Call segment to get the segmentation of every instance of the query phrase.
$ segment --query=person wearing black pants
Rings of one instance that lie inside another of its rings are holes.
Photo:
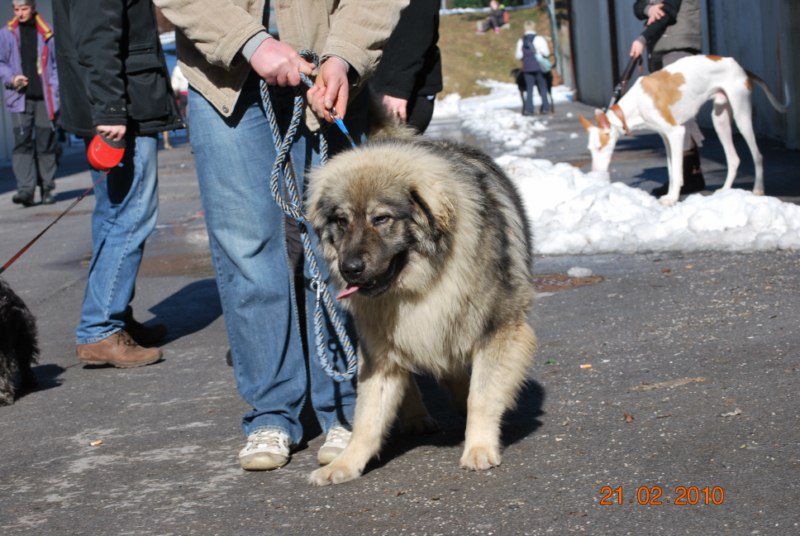
[[[438,47],[439,5],[438,0],[411,0],[410,4],[401,12],[400,21],[391,35],[385,47],[382,59],[370,84],[373,91],[379,95],[387,112],[413,128],[420,134],[424,133],[432,118],[436,94],[442,90],[442,72],[440,52]]]
[[[11,116],[14,138],[12,161],[13,172],[17,180],[17,192],[11,200],[26,207],[33,205],[37,181],[41,180],[42,204],[51,204],[56,201],[53,195],[58,145],[55,130],[59,106],[59,96],[52,29],[37,12],[34,0],[12,0],[15,17],[0,29],[0,80],[3,86],[3,98],[5,106]]]
[[[526,87],[525,100],[523,108],[523,115],[534,115],[533,90],[534,84],[538,89],[542,104],[540,110],[542,114],[549,113],[551,108],[546,77],[537,57],[547,58],[550,53],[549,46],[544,38],[536,34],[534,21],[524,21],[525,33],[517,44],[516,58],[522,61],[522,69]]]
[[[632,44],[630,54],[634,58],[639,57],[647,48],[650,72],[654,72],[677,61],[682,58],[699,54],[702,47],[702,33],[700,0],[637,0],[634,5],[634,15],[645,22],[645,28],[642,33]],[[705,190],[705,183],[701,168],[699,148],[702,144],[703,136],[696,121],[693,119],[685,124],[687,131],[684,147],[684,182],[681,188],[681,194],[690,194]],[[669,188],[667,184],[652,191],[657,198],[666,195]]]

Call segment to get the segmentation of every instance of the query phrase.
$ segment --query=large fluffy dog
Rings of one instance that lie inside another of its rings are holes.
[[[31,368],[39,353],[37,342],[35,319],[19,296],[14,293],[4,280],[0,279],[0,406],[13,404],[18,386],[24,389],[36,386],[36,378]]]
[[[399,409],[404,425],[424,429],[429,419],[411,372],[425,371],[437,376],[450,391],[454,405],[467,415],[466,439],[460,465],[470,469],[487,469],[500,463],[500,428],[502,415],[512,404],[525,379],[537,342],[527,319],[534,293],[531,283],[531,240],[523,205],[512,183],[491,159],[477,150],[448,142],[401,139],[377,141],[339,155],[311,175],[308,211],[334,276],[345,289],[340,295],[352,312],[359,335],[359,385],[352,440],[334,461],[311,474],[311,481],[319,486],[356,479],[379,448]]]

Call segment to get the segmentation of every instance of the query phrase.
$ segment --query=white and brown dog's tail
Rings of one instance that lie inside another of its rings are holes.
[[[755,83],[761,87],[771,104],[778,112],[783,113],[787,112],[791,103],[789,91],[789,87],[787,82],[784,83],[784,93],[786,96],[786,103],[781,103],[773,94],[765,81],[757,75],[746,69],[744,69],[750,81]]]

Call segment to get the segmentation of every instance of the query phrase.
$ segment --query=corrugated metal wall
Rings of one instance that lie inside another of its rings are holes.
[[[787,86],[794,106],[788,115],[780,114],[773,110],[761,91],[756,88],[754,100],[755,109],[754,122],[759,135],[781,140],[790,148],[800,148],[799,131],[800,113],[800,59],[796,56],[800,50],[800,0],[705,0],[703,4],[704,52],[734,57],[746,68],[762,77],[781,101],[785,98],[784,91]],[[616,61],[617,72],[621,72],[627,63],[630,44],[641,31],[642,25],[633,15],[632,0],[574,0],[572,4],[572,30],[577,88],[581,101],[598,106],[606,106],[614,88],[610,78]],[[700,121],[710,126],[710,119],[702,112]],[[617,45],[613,56],[610,51],[614,41]],[[610,34],[611,27],[617,31],[614,39]],[[614,21],[609,21],[609,15],[613,11]]]

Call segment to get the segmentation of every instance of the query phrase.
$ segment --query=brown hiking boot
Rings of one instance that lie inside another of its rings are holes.
[[[120,330],[107,338],[95,343],[77,345],[76,352],[80,362],[86,365],[109,365],[119,368],[130,368],[148,365],[159,361],[162,357],[161,350],[153,348],[144,348],[138,345],[126,331]]]

